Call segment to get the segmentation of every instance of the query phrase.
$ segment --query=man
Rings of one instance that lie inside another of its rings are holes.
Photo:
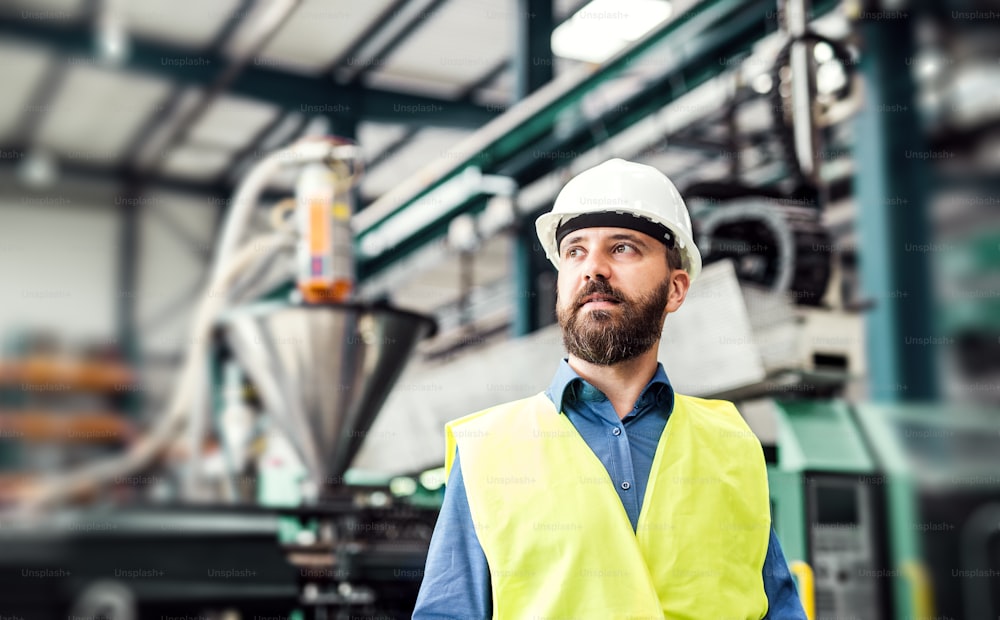
[[[488,618],[523,620],[535,618],[805,619],[780,546],[771,528],[766,473],[761,446],[731,403],[676,395],[656,355],[666,315],[679,309],[701,266],[686,207],[673,184],[655,168],[614,158],[577,176],[562,189],[552,210],[535,222],[540,242],[558,271],[557,313],[567,354],[546,393],[467,416],[447,425],[449,479],[443,506],[434,532],[414,620]]]

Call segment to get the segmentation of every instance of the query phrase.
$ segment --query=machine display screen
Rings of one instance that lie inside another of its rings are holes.
[[[822,525],[839,524],[858,524],[858,499],[856,489],[852,487],[836,486],[821,486],[816,495],[817,522]]]

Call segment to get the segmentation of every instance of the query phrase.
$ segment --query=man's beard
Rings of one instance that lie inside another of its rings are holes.
[[[603,366],[608,366],[633,359],[645,353],[657,343],[662,333],[665,306],[669,296],[669,281],[665,281],[651,293],[632,300],[603,280],[593,280],[569,303],[564,306],[557,298],[557,318],[562,329],[564,345],[568,353],[587,362]],[[584,298],[594,294],[606,295],[618,303],[615,309],[601,309],[581,312]]]

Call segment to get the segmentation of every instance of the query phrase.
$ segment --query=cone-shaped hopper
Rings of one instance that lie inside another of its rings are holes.
[[[294,306],[274,303],[242,307],[228,314],[222,323],[226,338],[238,360],[256,386],[266,410],[286,431],[317,484],[324,486],[340,482],[417,342],[433,333],[436,326],[432,318],[379,305],[341,304]]]

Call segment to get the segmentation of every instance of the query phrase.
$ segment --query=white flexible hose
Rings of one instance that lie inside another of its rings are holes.
[[[49,507],[68,497],[76,495],[145,468],[163,452],[181,429],[181,425],[191,410],[193,390],[199,376],[204,373],[208,355],[208,346],[214,321],[227,297],[221,292],[227,289],[239,273],[255,260],[266,259],[268,255],[294,246],[295,238],[286,234],[274,234],[255,238],[243,246],[224,267],[216,272],[207,290],[213,293],[204,296],[195,316],[190,344],[179,379],[166,413],[140,441],[123,456],[89,465],[71,473],[46,481],[21,504],[15,508],[29,513]]]
[[[239,187],[234,197],[232,207],[220,234],[210,283],[195,315],[190,343],[176,388],[165,414],[139,442],[123,456],[89,465],[70,473],[45,481],[14,510],[33,512],[56,504],[62,500],[145,468],[166,449],[192,415],[197,412],[193,399],[205,394],[198,388],[204,375],[213,323],[226,300],[226,293],[240,273],[256,260],[264,260],[272,253],[294,246],[295,237],[280,233],[256,238],[237,249],[260,195],[276,171],[283,166],[294,166],[325,159],[357,159],[360,151],[355,144],[336,145],[324,140],[304,140],[269,155],[254,166]]]

